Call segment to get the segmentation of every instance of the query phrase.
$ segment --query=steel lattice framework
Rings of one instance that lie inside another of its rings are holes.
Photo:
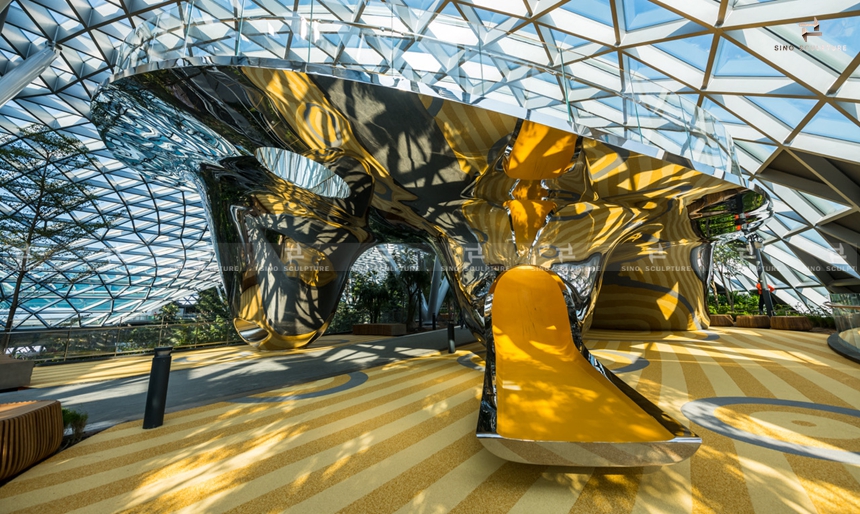
[[[213,18],[239,18],[242,12],[305,18],[312,36],[315,22],[336,21],[462,44],[545,67],[561,67],[591,84],[577,91],[550,91],[564,87],[528,76],[512,77],[510,69],[497,71],[498,81],[519,81],[521,89],[549,97],[572,94],[601,108],[588,111],[612,120],[622,108],[606,92],[629,89],[629,72],[647,78],[653,86],[676,93],[720,119],[734,140],[743,173],[774,195],[776,214],[762,231],[772,281],[783,301],[809,308],[822,305],[830,292],[860,291],[860,275],[857,268],[860,228],[860,3],[847,0],[804,1],[700,0],[581,0],[563,3],[538,0],[459,1],[445,0],[357,0],[353,1],[197,0],[194,7],[213,13]],[[99,166],[72,176],[99,189],[102,199],[94,209],[124,213],[123,223],[90,245],[101,245],[115,263],[86,284],[66,288],[59,273],[47,273],[31,286],[44,289],[44,296],[26,303],[20,323],[54,324],[80,316],[85,324],[110,323],[218,283],[199,198],[188,186],[144,177],[122,166],[108,154],[89,120],[89,102],[99,85],[110,76],[120,42],[139,26],[158,25],[157,18],[183,12],[184,4],[174,2],[73,0],[13,0],[7,9],[0,44],[0,72],[4,75],[51,42],[62,46],[61,56],[37,79],[0,110],[0,131],[13,136],[24,125],[40,122],[78,137],[99,156]],[[426,50],[424,57],[439,60],[441,70],[469,70],[459,55],[440,56]],[[458,72],[453,82],[472,94],[477,77]],[[736,287],[752,289],[755,280],[751,270],[737,279]],[[257,36],[256,48],[264,48],[266,33],[273,37],[279,32],[271,26]],[[386,58],[366,48],[362,60]],[[584,76],[584,66],[601,71]],[[478,67],[484,73],[488,63],[481,60]]]

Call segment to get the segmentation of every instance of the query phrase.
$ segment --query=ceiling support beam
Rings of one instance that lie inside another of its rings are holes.
[[[855,182],[825,158],[819,156],[808,154],[801,155],[794,152],[788,150],[795,158],[822,181],[844,198],[844,203],[856,209],[860,209],[860,185]]]
[[[10,8],[11,0],[0,0],[0,32],[2,32],[9,9]]]
[[[856,247],[860,241],[860,233],[845,227],[836,223],[828,223],[817,227],[818,230],[823,233]]]
[[[8,101],[12,99],[37,78],[52,64],[60,54],[60,47],[50,44],[40,51],[26,59],[13,69],[0,78],[0,107],[4,106]]]
[[[812,180],[787,173],[772,168],[768,168],[763,171],[755,175],[755,178],[764,181],[782,185],[836,202],[846,204],[845,200],[828,186],[818,181]]]

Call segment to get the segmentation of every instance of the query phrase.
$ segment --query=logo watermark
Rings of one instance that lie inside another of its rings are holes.
[[[824,34],[820,30],[820,24],[815,16],[812,23],[802,23],[798,24],[802,30],[802,35],[804,42],[808,42],[808,36],[821,36]],[[807,27],[813,27],[813,31],[811,32],[807,30]]]
[[[653,249],[649,249],[647,252],[650,262],[653,264],[655,260],[663,259],[667,259],[667,253],[663,247],[662,243],[658,243],[657,247]]]
[[[828,253],[828,260],[831,262],[846,261],[847,257],[843,244],[841,241],[837,247],[831,249]]]
[[[833,52],[840,51],[847,52],[847,45],[815,44],[805,44],[800,46],[790,45],[774,45],[774,51],[795,51],[816,52],[829,51]],[[815,16],[812,22],[798,23],[801,30],[801,35],[805,43],[809,43],[809,36],[822,37],[824,32],[820,28],[820,23]],[[812,27],[812,30],[807,30]]]

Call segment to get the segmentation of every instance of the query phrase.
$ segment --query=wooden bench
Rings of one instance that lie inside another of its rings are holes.
[[[770,320],[768,316],[762,315],[737,315],[735,322],[737,327],[750,328],[770,328]]]
[[[775,316],[770,318],[770,328],[774,329],[783,330],[808,331],[813,328],[810,320],[804,316]]]
[[[397,336],[406,334],[406,325],[401,323],[378,323],[374,324],[359,324],[353,325],[353,335],[368,335],[391,336]]]
[[[731,327],[736,326],[734,322],[731,315],[723,314],[709,314],[710,320],[710,326],[727,327]]]
[[[62,442],[64,430],[61,406],[57,400],[0,404],[0,480],[13,476],[56,452]]]

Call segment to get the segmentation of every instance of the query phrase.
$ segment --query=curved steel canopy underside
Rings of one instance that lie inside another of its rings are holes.
[[[745,0],[615,0],[557,3],[528,1],[479,4],[451,1],[397,1],[389,2],[195,2],[214,13],[251,9],[278,15],[292,11],[311,21],[335,20],[414,33],[552,66],[560,65],[552,50],[541,56],[529,41],[560,51],[571,74],[588,67],[601,71],[586,77],[591,87],[576,92],[601,107],[607,120],[620,113],[612,98],[626,86],[619,67],[645,77],[663,89],[677,92],[722,120],[735,142],[742,170],[772,194],[777,215],[762,229],[772,278],[781,299],[791,304],[822,305],[828,291],[860,291],[857,248],[860,235],[860,46],[857,42],[860,12],[852,1],[758,3]],[[0,71],[5,75],[51,41],[63,47],[60,59],[0,110],[0,130],[13,136],[20,127],[37,121],[78,136],[101,157],[99,169],[81,170],[69,180],[85,180],[104,193],[95,210],[124,212],[125,222],[90,245],[107,250],[114,264],[89,282],[69,288],[58,265],[31,285],[41,293],[25,305],[19,323],[51,325],[80,316],[84,324],[111,323],[218,283],[200,200],[193,191],[146,179],[112,159],[89,121],[89,103],[99,85],[110,76],[119,43],[136,27],[177,6],[175,2],[14,1],[7,7],[0,45]],[[521,89],[553,97],[544,84],[509,75],[504,80],[521,82]],[[429,53],[423,57],[439,60],[441,81],[457,59],[446,61]],[[819,36],[803,36],[803,23],[820,22]],[[754,283],[751,269],[736,285],[750,289]],[[362,62],[385,57],[365,47]],[[460,76],[464,90],[472,77]],[[306,31],[321,30],[309,22]]]

